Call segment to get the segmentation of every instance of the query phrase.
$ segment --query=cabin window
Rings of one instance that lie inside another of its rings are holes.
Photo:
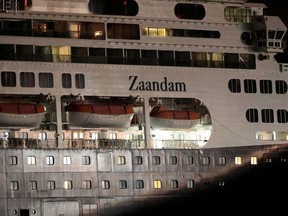
[[[236,157],[235,158],[235,164],[237,165],[241,165],[242,163],[242,158],[238,156]]]
[[[27,159],[27,164],[30,165],[35,165],[36,163],[36,157],[34,156],[28,156]]]
[[[278,123],[287,123],[288,121],[288,114],[287,110],[282,109],[278,109],[277,112],[277,117]]]
[[[178,180],[171,180],[170,183],[171,188],[173,189],[177,189],[179,187],[179,183]]]
[[[41,141],[46,141],[47,139],[47,134],[44,132],[40,132],[38,136],[38,139]]]
[[[89,156],[83,156],[82,159],[82,164],[85,165],[90,165],[91,164],[91,160]]]
[[[89,59],[91,63],[106,63],[106,53],[105,48],[89,48]]]
[[[228,83],[228,86],[229,90],[233,93],[240,93],[241,91],[241,84],[240,79],[230,79]]]
[[[64,181],[64,189],[67,190],[71,190],[73,187],[72,181],[71,180],[68,180]]]
[[[260,92],[264,94],[271,94],[272,92],[272,81],[270,80],[260,80]]]
[[[110,139],[117,139],[117,134],[115,133],[110,133],[109,136]]]
[[[125,63],[122,61],[124,60],[123,55],[123,50],[121,49],[107,49],[107,63],[114,64],[121,64]]]
[[[35,87],[35,76],[33,72],[20,72],[20,83],[21,87]]]
[[[177,18],[182,19],[198,20],[202,20],[205,16],[206,12],[204,6],[200,4],[179,3],[177,3],[174,9],[174,13]]]
[[[221,165],[225,165],[226,163],[226,157],[224,156],[219,156],[218,159],[218,164]]]
[[[51,62],[53,59],[52,53],[52,49],[51,46],[35,46],[35,60],[40,61],[47,62]]]
[[[37,190],[37,182],[35,181],[29,181],[29,190]]]
[[[162,188],[162,181],[160,180],[154,180],[154,184],[153,184],[155,189],[159,189]]]
[[[100,185],[102,185],[102,189],[108,190],[109,188],[110,190],[110,181],[108,180],[102,180],[102,184]]]
[[[19,185],[18,181],[11,181],[10,184],[10,189],[14,191],[19,190]]]
[[[162,51],[160,50],[158,51],[159,65],[170,66],[174,66],[174,55],[173,51]]]
[[[248,121],[249,122],[253,123],[258,122],[258,110],[254,108],[250,108],[252,109],[248,109],[246,112],[246,118]]]
[[[286,94],[287,90],[287,83],[283,80],[277,80],[275,81],[276,93],[279,94]]]
[[[63,156],[63,163],[64,165],[68,165],[72,163],[71,158],[70,156]]]
[[[53,58],[53,62],[71,62],[71,48],[68,46],[52,46],[52,52]]]
[[[52,73],[48,73],[42,72],[40,73],[39,74],[39,86],[42,88],[53,88],[54,86],[53,75]]]
[[[194,188],[194,180],[190,179],[188,179],[187,182],[187,188]]]
[[[210,157],[208,156],[203,156],[202,161],[203,165],[209,165],[210,163]]]
[[[140,65],[141,64],[140,59],[140,50],[132,49],[125,49],[125,54],[126,64],[136,65]]]
[[[126,160],[125,156],[118,156],[117,160],[117,164],[120,165],[125,165],[126,164]]]
[[[175,51],[175,65],[178,66],[187,66],[187,67],[191,66],[191,62],[190,57],[191,59],[190,54],[191,56],[190,52],[186,51]]]
[[[157,51],[155,50],[141,50],[141,57],[142,65],[158,65],[157,55]]]
[[[186,159],[187,165],[193,165],[193,156],[187,156]]]
[[[251,161],[251,165],[257,165],[257,157],[253,156],[252,156],[250,160]]]
[[[46,156],[46,165],[54,165],[54,157],[52,156]]]
[[[80,89],[84,89],[85,87],[85,79],[84,74],[75,74],[75,82],[76,88]]]
[[[1,52],[0,54],[1,60],[15,60],[15,45],[11,44],[0,44],[0,48]]]
[[[84,180],[83,183],[83,189],[84,189],[88,190],[92,188],[92,182],[89,180]]]
[[[153,156],[152,160],[152,164],[155,165],[160,165],[161,163],[161,161],[160,156]]]
[[[33,46],[31,45],[16,45],[16,59],[22,61],[34,61],[33,52]]]
[[[2,71],[1,74],[1,85],[4,87],[15,87],[16,85],[16,73],[14,72],[6,71]]]
[[[50,190],[54,190],[55,188],[55,181],[50,180],[48,181],[47,182],[47,189]]]
[[[17,165],[18,163],[18,161],[17,156],[9,156],[9,165]]]
[[[176,156],[170,156],[169,159],[169,164],[172,165],[176,165],[178,163],[177,158]]]
[[[251,79],[245,79],[244,82],[244,89],[245,93],[255,93],[257,92],[256,81],[257,80]]]
[[[119,189],[127,189],[127,181],[125,180],[119,180]]]
[[[85,47],[71,47],[71,62],[82,63],[88,63],[88,49]]]
[[[141,156],[135,156],[135,165],[142,165],[143,163],[143,157]]]
[[[274,113],[272,109],[263,109],[261,110],[262,122],[265,123],[273,123],[274,121]]]
[[[143,189],[144,187],[144,181],[142,180],[136,180],[135,185],[136,189]]]
[[[62,76],[62,87],[65,88],[71,88],[72,86],[71,78],[71,74],[67,73],[63,73]]]

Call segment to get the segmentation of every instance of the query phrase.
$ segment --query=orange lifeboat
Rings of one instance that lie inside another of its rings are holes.
[[[154,129],[192,129],[197,125],[200,123],[200,117],[201,117],[199,113],[194,111],[180,110],[166,110],[165,107],[161,106],[156,106],[151,110],[150,115],[151,127]]]
[[[25,103],[0,103],[0,127],[3,128],[38,128],[44,118],[46,112],[44,106],[39,104]]]
[[[128,128],[134,115],[134,111],[132,106],[119,104],[92,104],[76,103],[72,103],[65,108],[68,113],[69,111],[69,118],[70,126],[84,128]]]

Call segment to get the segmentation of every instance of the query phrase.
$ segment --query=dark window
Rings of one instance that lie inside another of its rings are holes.
[[[84,74],[76,74],[75,77],[75,82],[76,88],[80,89],[84,89],[85,87],[85,81]]]
[[[42,88],[53,88],[54,86],[53,78],[53,74],[51,73],[39,73],[39,86]]]
[[[35,87],[35,77],[34,73],[30,72],[21,72],[20,75],[20,83],[21,87]]]
[[[244,91],[247,93],[255,93],[257,92],[256,81],[257,80],[249,79],[245,79],[244,82]]]
[[[89,58],[91,63],[106,63],[106,57],[105,48],[89,48]]]
[[[133,24],[123,24],[107,23],[107,37],[111,39],[130,39],[139,40],[140,38],[140,32],[139,25]]]
[[[280,110],[277,110],[277,119],[279,123],[287,123],[288,121],[288,114],[287,110],[282,109],[278,109]]]
[[[189,66],[187,67],[191,66],[191,62],[190,57],[191,59],[190,54],[190,52],[186,51],[176,51],[175,54],[175,65],[178,66]]]
[[[123,55],[123,50],[121,49],[107,49],[107,60],[109,64],[121,64],[125,63],[122,61],[124,60]]]
[[[160,157],[158,156],[153,156],[153,159],[152,164],[155,165],[160,165],[161,163]]]
[[[16,76],[15,72],[14,72],[5,71],[1,72],[1,85],[4,87],[15,87],[16,85]]]
[[[170,156],[169,159],[169,164],[171,165],[175,165],[179,162],[177,162],[177,157],[175,156]]]
[[[157,56],[157,51],[155,50],[141,50],[141,56],[142,64],[145,65],[158,65]]]
[[[133,49],[129,50],[131,49],[127,49],[126,51],[125,49],[125,53],[126,63],[129,64],[136,65],[140,65],[141,61],[140,63],[140,50]]]
[[[274,121],[274,117],[273,110],[271,109],[262,109],[261,112],[262,118],[262,122],[265,123],[273,123]]]
[[[62,87],[65,88],[71,88],[72,86],[71,78],[71,74],[65,73],[63,73],[62,76]]]
[[[173,51],[158,51],[159,63],[159,65],[170,66],[174,66],[174,60]]]
[[[250,108],[252,109],[248,109],[246,112],[246,118],[248,121],[249,122],[253,123],[258,122],[258,110],[254,108]]]
[[[240,93],[241,91],[241,83],[239,79],[231,79],[230,81],[229,79],[228,86],[229,90],[234,93]]]
[[[202,20],[205,16],[205,9],[203,5],[199,4],[177,3],[179,4],[176,4],[174,11],[176,17],[180,19],[185,19]]]
[[[272,81],[270,80],[260,80],[260,92],[264,94],[271,94],[272,92]]]
[[[277,80],[275,81],[276,93],[279,94],[286,94],[287,90],[287,83],[283,80]]]
[[[115,15],[134,16],[138,14],[139,8],[137,2],[133,0],[90,0],[88,6],[90,11],[95,14],[110,15]]]

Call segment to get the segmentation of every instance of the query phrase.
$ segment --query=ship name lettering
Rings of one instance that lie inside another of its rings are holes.
[[[129,79],[131,82],[129,89],[129,90],[134,91],[160,91],[179,92],[186,92],[186,84],[183,82],[168,82],[166,77],[165,76],[162,82],[154,81],[148,81],[138,80],[138,76],[129,76]]]

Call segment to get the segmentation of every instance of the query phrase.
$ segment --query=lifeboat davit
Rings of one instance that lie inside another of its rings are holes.
[[[85,128],[111,128],[126,129],[130,127],[131,121],[134,115],[134,111],[132,106],[127,105],[115,104],[91,104],[75,103],[67,105],[65,110],[69,112],[69,118],[70,126],[74,127]]]
[[[200,124],[200,117],[201,117],[199,113],[194,111],[180,110],[166,110],[165,107],[161,106],[156,106],[151,110],[150,114],[150,118],[151,126],[154,129],[192,129],[199,124]]]
[[[0,103],[0,127],[3,128],[38,128],[40,125],[45,116],[46,111],[44,106],[39,104],[25,103]]]

